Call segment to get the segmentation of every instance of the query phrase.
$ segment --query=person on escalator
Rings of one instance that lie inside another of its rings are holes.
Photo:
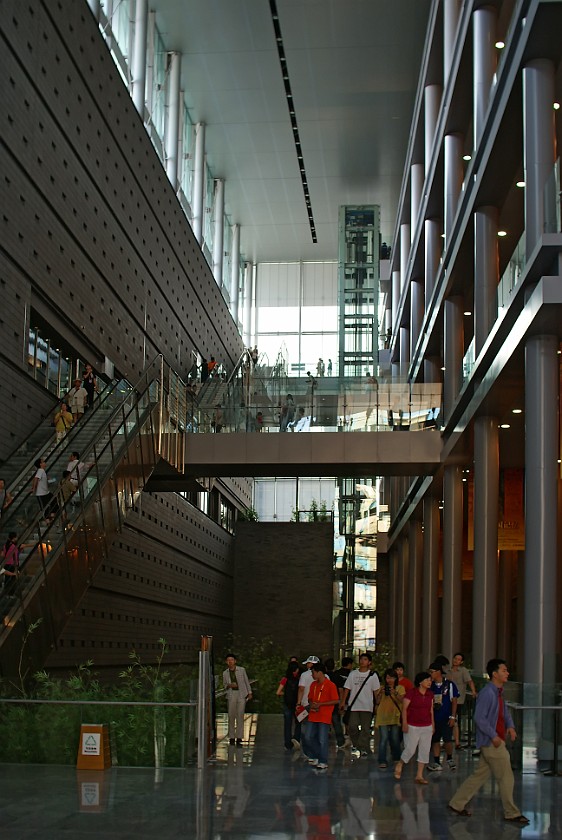
[[[77,423],[83,416],[88,400],[88,393],[82,385],[82,380],[78,378],[74,381],[74,386],[68,393],[66,398],[68,406],[72,414],[74,423]]]
[[[69,431],[73,424],[73,416],[68,409],[67,405],[64,401],[60,406],[59,410],[54,414],[54,423],[57,442],[61,441]]]
[[[94,372],[91,364],[86,364],[84,372],[83,371],[82,382],[83,386],[87,393],[87,408],[91,409],[93,405],[96,392],[98,391],[97,378]]]
[[[2,558],[4,582],[4,595],[10,595],[13,593],[19,573],[19,560],[20,548],[17,544],[17,535],[15,531],[11,531],[5,544],[2,551]]]
[[[46,521],[52,521],[55,517],[57,510],[57,506],[53,494],[49,489],[49,481],[46,470],[46,462],[44,458],[40,458],[35,461],[36,471],[32,481],[32,487],[30,492],[35,495],[40,508]]]

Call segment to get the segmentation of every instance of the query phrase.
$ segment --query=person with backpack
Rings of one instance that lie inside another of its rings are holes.
[[[286,750],[290,751],[296,746],[300,747],[301,731],[301,723],[296,719],[295,712],[297,702],[299,681],[301,674],[301,669],[298,662],[293,659],[289,661],[285,675],[280,682],[276,694],[283,698],[284,734],[284,745]]]

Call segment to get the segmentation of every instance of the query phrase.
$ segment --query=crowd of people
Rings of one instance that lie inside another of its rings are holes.
[[[461,652],[455,653],[451,662],[443,655],[436,656],[427,670],[416,674],[412,682],[404,675],[404,663],[397,661],[380,676],[372,667],[371,653],[360,653],[357,668],[352,657],[344,657],[338,670],[332,658],[323,662],[313,654],[301,663],[292,656],[276,692],[282,698],[284,747],[288,751],[295,751],[317,772],[326,772],[329,764],[329,734],[333,732],[336,751],[349,749],[356,760],[374,755],[373,744],[377,745],[376,754],[379,770],[384,771],[392,765],[394,779],[399,782],[407,765],[415,758],[414,784],[428,785],[426,772],[456,771],[455,751],[462,752],[465,748],[461,740],[467,695],[475,699],[473,720],[476,736],[474,756],[479,758],[476,769],[460,786],[447,805],[450,811],[461,818],[471,816],[467,806],[491,775],[496,780],[506,821],[522,827],[529,822],[513,801],[514,776],[505,742],[517,738],[513,722],[502,693],[509,676],[505,660],[495,658],[487,664],[488,681],[478,694]]]

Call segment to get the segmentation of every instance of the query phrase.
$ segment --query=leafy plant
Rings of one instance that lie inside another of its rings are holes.
[[[254,507],[247,507],[239,512],[238,517],[239,521],[250,521],[255,522],[259,521],[259,515]]]

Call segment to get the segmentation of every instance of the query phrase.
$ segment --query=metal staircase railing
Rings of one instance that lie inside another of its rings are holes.
[[[28,503],[23,498],[13,503],[7,523],[0,521],[3,542],[9,531],[15,531],[26,552],[19,576],[5,591],[1,601],[0,646],[0,674],[10,679],[20,679],[22,670],[30,673],[43,665],[50,651],[55,648],[66,621],[75,609],[103,560],[107,558],[112,539],[121,528],[128,512],[134,505],[157,462],[162,458],[180,472],[184,470],[184,441],[187,417],[187,386],[159,355],[147,368],[138,382],[125,390],[119,403],[106,413],[106,422],[86,440],[82,441],[81,460],[85,465],[77,491],[66,502],[58,495],[58,511],[54,521],[46,522],[37,508],[30,520]],[[29,627],[38,622],[37,629],[26,637]]]

